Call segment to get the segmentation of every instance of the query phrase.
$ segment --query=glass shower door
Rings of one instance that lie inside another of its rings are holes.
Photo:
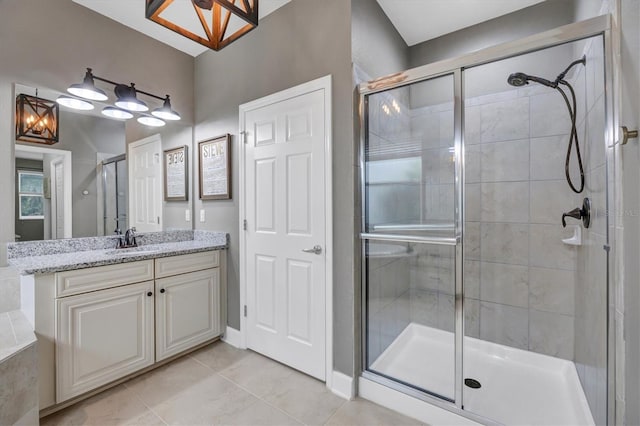
[[[362,156],[363,208],[362,241],[365,302],[363,321],[365,341],[364,362],[365,370],[386,381],[389,385],[427,393],[450,402],[455,400],[456,257],[457,247],[455,213],[456,202],[455,173],[456,155],[454,132],[454,74],[446,75],[366,96],[366,127]]]

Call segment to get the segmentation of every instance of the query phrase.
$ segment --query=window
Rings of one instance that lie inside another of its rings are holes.
[[[43,194],[43,173],[30,171],[18,171],[19,212],[19,220],[26,220],[44,219]]]

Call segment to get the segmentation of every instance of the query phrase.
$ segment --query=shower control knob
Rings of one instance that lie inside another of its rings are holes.
[[[585,228],[589,228],[590,224],[590,217],[591,203],[589,198],[585,198],[583,201],[583,205],[582,208],[578,207],[562,215],[562,223],[563,227],[567,227],[566,221],[566,217],[570,217],[578,220],[582,219],[583,224]]]

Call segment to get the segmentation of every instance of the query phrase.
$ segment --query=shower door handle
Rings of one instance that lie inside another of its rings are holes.
[[[322,248],[320,245],[316,245],[312,248],[306,249],[302,249],[303,252],[308,253],[312,253],[318,255],[322,253]]]

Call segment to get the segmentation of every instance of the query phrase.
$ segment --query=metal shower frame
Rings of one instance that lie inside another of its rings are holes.
[[[360,348],[360,354],[356,353],[355,365],[361,377],[432,404],[467,418],[487,424],[499,424],[492,420],[463,409],[463,378],[464,303],[463,282],[464,191],[464,88],[463,73],[465,69],[517,56],[596,36],[602,36],[604,50],[605,86],[605,131],[604,138],[607,149],[612,147],[618,142],[618,108],[614,107],[614,75],[618,75],[614,66],[613,48],[618,40],[613,40],[611,15],[603,15],[580,22],[563,26],[515,41],[502,44],[458,57],[429,64],[360,84],[357,89],[359,95],[358,114],[359,163],[360,169],[359,183],[361,210],[360,231],[365,230],[366,208],[364,200],[365,189],[365,145],[368,132],[368,96],[415,83],[453,74],[454,82],[454,144],[455,154],[454,238],[432,237],[418,237],[414,235],[394,235],[360,232],[356,229],[356,243],[361,245],[361,291],[356,296],[357,310],[361,326],[356,328],[356,348]],[[367,313],[366,308],[366,242],[370,240],[389,240],[455,246],[455,396],[452,402],[429,394],[366,370]],[[607,244],[604,249],[607,262],[607,424],[615,424],[615,302],[615,248],[613,241],[615,233],[610,231],[614,219],[613,215],[606,215]],[[614,158],[608,151],[606,165],[607,182],[606,195],[608,209],[617,208],[611,200],[614,188],[611,188]]]

